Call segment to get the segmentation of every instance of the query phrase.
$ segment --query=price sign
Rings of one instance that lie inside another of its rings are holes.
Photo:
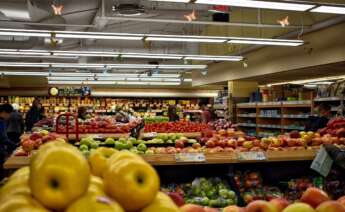
[[[262,161],[267,160],[266,154],[263,152],[256,152],[253,151],[249,152],[241,152],[237,153],[237,159],[241,161]]]
[[[206,162],[206,158],[204,154],[202,153],[177,153],[179,154],[175,154],[175,158],[176,162],[184,163],[185,162],[196,162],[200,163],[202,162]]]
[[[149,133],[145,133],[144,136],[146,138],[152,138],[157,137],[158,133],[156,132],[151,132]]]

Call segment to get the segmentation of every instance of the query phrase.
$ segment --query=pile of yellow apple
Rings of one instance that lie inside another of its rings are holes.
[[[103,148],[92,151],[88,161],[77,148],[72,145],[62,142],[49,142],[41,146],[37,152],[31,159],[30,166],[19,169],[11,176],[6,183],[0,190],[0,212],[28,211],[33,212],[56,211],[79,212],[111,211],[116,212],[133,211],[152,212],[165,211],[170,212],[181,211],[166,194],[159,192],[160,184],[160,179],[154,168],[147,163],[140,157],[133,153],[127,152],[119,152],[113,149]]]

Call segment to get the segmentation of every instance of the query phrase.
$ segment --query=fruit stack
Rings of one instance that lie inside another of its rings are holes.
[[[216,177],[217,178],[197,178],[190,183],[179,184],[179,185],[175,184],[171,184],[163,186],[162,190],[169,193],[171,196],[175,196],[174,200],[177,199],[177,203],[186,202],[184,203],[211,207],[216,208],[221,208],[225,207],[229,205],[236,205],[237,201],[237,197],[234,191],[232,191],[226,181]]]
[[[146,124],[144,130],[145,128],[145,132],[149,132],[166,133],[187,133],[198,132],[202,132],[210,128],[207,124],[203,124],[195,122],[184,121],[180,121],[178,122],[159,123],[151,124]]]
[[[14,153],[15,156],[25,156],[29,155],[32,151],[38,149],[42,144],[53,141],[61,141],[66,142],[67,140],[64,136],[51,132],[46,131],[48,130],[41,130],[30,134],[25,134],[21,136],[20,146]]]
[[[25,167],[18,170],[12,175],[4,186],[0,189],[0,212],[25,211],[32,211],[36,212],[51,211],[83,212],[108,211],[118,212],[131,211],[154,212],[163,211],[176,212],[181,211],[170,198],[165,194],[159,191],[160,185],[160,179],[154,168],[147,163],[140,157],[135,154],[128,152],[117,152],[116,150],[102,147],[92,151],[88,162],[77,148],[64,142],[57,141],[43,144],[32,159],[29,167]]]

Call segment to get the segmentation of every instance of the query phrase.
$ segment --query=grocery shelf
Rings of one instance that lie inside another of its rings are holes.
[[[268,162],[296,161],[306,161],[313,160],[317,153],[317,149],[308,149],[304,150],[282,150],[262,152],[266,157],[258,160],[247,160],[239,159],[240,152],[230,152],[208,153],[205,154],[206,161],[202,162],[176,162],[175,154],[163,154],[143,155],[142,157],[148,162],[153,165],[157,166],[168,165],[166,166],[173,165],[200,164],[231,164],[261,162],[259,163]],[[30,156],[11,156],[4,164],[4,169],[16,169],[25,166],[29,165],[30,160]],[[248,152],[248,154],[255,154],[258,152]]]
[[[257,116],[260,118],[281,118],[280,114],[279,116],[274,116],[262,115]]]
[[[238,114],[237,117],[248,118],[256,118],[256,114]]]
[[[258,126],[254,123],[238,123],[237,126],[248,127],[255,127]]]

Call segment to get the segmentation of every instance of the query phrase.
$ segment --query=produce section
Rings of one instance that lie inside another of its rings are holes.
[[[345,93],[344,56],[345,3],[340,0],[253,0],[107,0],[67,1],[13,0],[0,2],[0,212],[345,212]]]

